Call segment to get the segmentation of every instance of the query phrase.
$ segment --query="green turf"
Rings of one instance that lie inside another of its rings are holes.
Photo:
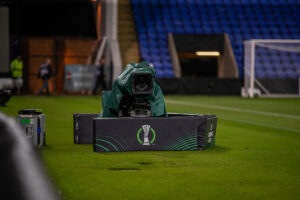
[[[219,118],[216,137],[216,148],[203,151],[167,152],[93,153],[91,145],[73,145],[73,128],[72,117],[73,113],[91,113],[100,112],[101,101],[99,97],[63,96],[53,97],[17,96],[12,98],[7,107],[0,109],[5,113],[15,117],[18,110],[26,108],[41,108],[47,117],[47,147],[39,149],[51,177],[64,199],[128,199],[132,200],[137,199],[235,199],[300,199],[300,99],[245,99],[238,97],[173,96],[166,96],[168,112],[203,113],[216,114]],[[118,168],[126,168],[139,169],[136,171],[124,171],[112,170]]]

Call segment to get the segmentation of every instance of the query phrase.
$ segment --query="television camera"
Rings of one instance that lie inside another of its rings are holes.
[[[119,117],[150,117],[151,115],[151,105],[147,97],[148,97],[152,94],[153,90],[153,77],[151,73],[149,72],[133,72],[132,75],[132,96],[128,95],[123,96],[119,106]]]

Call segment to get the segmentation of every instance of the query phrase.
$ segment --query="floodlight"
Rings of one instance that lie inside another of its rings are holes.
[[[194,53],[198,56],[220,56],[220,52],[216,51],[198,51]]]

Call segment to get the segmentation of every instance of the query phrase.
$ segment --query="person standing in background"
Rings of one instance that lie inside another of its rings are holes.
[[[97,91],[100,85],[102,85],[102,90],[106,90],[107,89],[105,81],[104,70],[105,60],[103,57],[100,61],[100,65],[97,67],[96,76],[96,81],[93,91],[93,95],[96,95],[97,93]]]
[[[17,93],[20,94],[21,87],[23,86],[23,78],[22,80],[23,72],[23,64],[22,59],[20,55],[18,55],[17,58],[12,61],[10,65],[10,69],[12,74],[12,78],[14,79],[14,88],[18,89],[17,90]]]
[[[48,95],[50,94],[49,89],[49,85],[48,81],[53,75],[53,73],[51,67],[51,60],[49,59],[47,59],[45,63],[41,64],[40,69],[38,74],[38,78],[42,78],[43,82],[43,84],[38,93],[38,95],[40,95],[42,94],[44,89],[46,89],[46,94]]]

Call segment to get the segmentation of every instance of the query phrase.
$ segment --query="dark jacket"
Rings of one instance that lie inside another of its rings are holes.
[[[104,79],[104,74],[103,65],[99,65],[97,68],[96,73],[96,77],[99,81],[100,80]]]
[[[43,63],[40,67],[39,73],[38,74],[38,78],[47,79],[45,78],[49,79],[52,75],[53,77],[53,73],[50,65],[46,63]]]

